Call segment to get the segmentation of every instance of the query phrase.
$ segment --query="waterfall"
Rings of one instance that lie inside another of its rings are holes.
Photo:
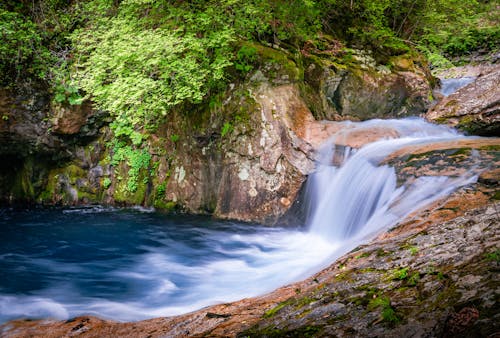
[[[346,145],[337,145],[345,142],[347,130],[334,135],[318,150],[317,169],[308,179],[308,190],[313,206],[307,221],[310,232],[318,234],[334,242],[351,242],[356,243],[365,238],[372,237],[416,210],[438,199],[459,187],[475,181],[477,177],[472,174],[465,174],[459,177],[434,176],[420,177],[398,186],[395,169],[387,165],[380,165],[381,161],[393,152],[405,146],[464,138],[455,131],[446,127],[432,125],[419,119],[409,119],[405,120],[375,120],[354,124],[354,128],[368,131],[373,128],[386,128],[391,131],[390,136],[365,145],[356,150]]]
[[[447,96],[455,92],[461,88],[473,82],[476,78],[477,77],[473,77],[469,76],[468,77],[454,78],[445,79],[441,79],[441,93],[445,96]]]
[[[338,258],[404,219],[410,213],[475,180],[473,172],[452,176],[419,176],[402,183],[398,181],[395,169],[383,162],[392,152],[407,146],[464,138],[452,129],[430,124],[418,119],[403,120],[375,120],[358,123],[344,122],[341,129],[318,150],[316,171],[308,178],[305,204],[311,206],[305,230],[301,223],[291,228],[269,227],[183,215],[167,215],[148,212],[101,208],[61,210],[56,209],[21,212],[0,209],[0,236],[8,245],[0,245],[0,269],[3,277],[0,281],[0,323],[15,318],[51,318],[66,319],[80,315],[93,315],[111,319],[128,321],[181,314],[211,305],[264,294],[282,285],[303,279],[331,264]]]

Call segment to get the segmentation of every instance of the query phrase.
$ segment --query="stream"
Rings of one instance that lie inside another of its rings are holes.
[[[380,139],[357,149],[335,145],[339,135],[335,135],[319,149],[316,169],[307,180],[305,199],[309,206],[305,224],[296,224],[289,228],[264,227],[260,225],[216,220],[208,217],[164,214],[145,209],[119,209],[96,207],[66,209],[0,210],[0,322],[17,318],[49,318],[65,319],[86,314],[122,321],[132,321],[161,316],[181,314],[210,305],[263,294],[283,285],[305,278],[325,267],[342,255],[391,227],[410,213],[477,179],[471,173],[456,177],[437,176],[423,177],[398,185],[395,169],[380,163],[387,155],[405,146],[447,140],[457,140],[465,137],[451,129],[427,123],[419,119],[375,120],[349,124],[355,128],[369,130],[375,127],[390,128],[397,137]]]

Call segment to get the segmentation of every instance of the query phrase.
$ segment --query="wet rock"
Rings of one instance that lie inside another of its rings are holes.
[[[56,105],[52,105],[53,118],[52,123],[52,132],[57,134],[72,135],[79,133],[83,126],[87,124],[87,119],[94,113],[90,102],[87,101],[79,105],[71,105],[67,104],[63,105],[60,104]]]
[[[358,51],[354,51],[354,64],[346,66],[333,66],[327,62],[322,63],[316,60],[306,67],[304,74],[304,79],[313,89],[315,93],[319,93],[319,98],[306,95],[306,99],[314,114],[317,119],[340,120],[348,119],[361,120],[376,118],[392,118],[418,115],[426,111],[431,103],[432,92],[431,85],[435,80],[422,65],[423,61],[417,58],[413,59],[406,57],[395,57],[392,61],[394,71],[389,70],[389,68],[377,65],[375,61],[369,54]]]
[[[485,73],[481,73],[475,81],[443,99],[435,106],[428,111],[425,116],[429,121],[446,124],[457,128],[472,134],[487,136],[500,136],[500,65],[485,69]]]

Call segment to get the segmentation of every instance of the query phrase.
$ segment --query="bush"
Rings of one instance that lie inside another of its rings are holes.
[[[29,19],[18,13],[7,11],[0,6],[0,83],[4,85],[19,78],[21,74],[25,74],[39,78],[45,78],[52,58],[48,49],[42,45],[42,37],[38,31],[36,25]]]

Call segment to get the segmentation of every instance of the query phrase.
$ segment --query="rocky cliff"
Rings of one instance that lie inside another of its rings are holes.
[[[212,213],[219,217],[274,224],[289,209],[307,175],[314,167],[312,149],[339,127],[319,120],[327,119],[334,120],[400,117],[423,113],[430,103],[432,78],[419,57],[411,56],[394,57],[388,65],[380,65],[366,52],[353,50],[341,58],[336,55],[316,55],[313,49],[302,55],[295,55],[285,50],[254,44],[259,59],[244,81],[230,84],[225,92],[212,98],[209,104],[186,107],[177,110],[163,120],[149,135],[142,150],[127,146],[120,149],[109,130],[106,113],[94,110],[90,101],[81,105],[55,104],[46,89],[25,83],[22,90],[1,90],[0,95],[0,136],[3,140],[0,154],[5,160],[0,170],[2,183],[0,194],[3,203],[37,203],[53,205],[107,204],[153,206],[160,209],[180,208],[194,213]]]

